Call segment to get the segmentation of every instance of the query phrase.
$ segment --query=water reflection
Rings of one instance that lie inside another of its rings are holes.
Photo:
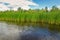
[[[11,25],[6,24],[8,23],[1,22],[0,25],[0,40],[17,40],[18,36],[19,33],[17,32],[19,32],[18,27],[19,26],[9,24]],[[21,30],[20,29],[20,31],[21,31]]]
[[[29,30],[31,29],[27,30],[24,30],[22,34],[21,36],[20,34],[21,39],[19,40],[59,40],[60,39],[60,35],[57,35],[57,32],[56,34],[54,33],[50,33],[48,30],[40,28],[34,28],[34,30]]]
[[[17,25],[13,25],[13,24],[7,24],[8,23],[0,22],[0,40],[60,40],[60,33],[55,31],[51,31],[48,29],[50,27],[47,25],[44,24],[44,25],[37,26],[37,25],[34,26],[33,27],[31,25],[30,26],[17,26]],[[41,27],[43,27],[42,29]],[[44,25],[45,25],[45,26]],[[46,27],[46,28],[45,28]]]

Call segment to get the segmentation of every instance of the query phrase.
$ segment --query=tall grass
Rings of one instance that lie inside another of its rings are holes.
[[[28,23],[26,22],[31,23],[35,23],[39,22],[44,23],[55,24],[59,25],[60,23],[60,10],[58,9],[59,10],[56,9],[51,11],[51,10],[46,12],[46,10],[21,10],[21,9],[17,11],[10,10],[12,11],[3,11],[5,12],[0,11],[0,21],[1,21],[14,22],[15,24],[15,22],[19,24],[20,23],[24,23],[22,22]]]

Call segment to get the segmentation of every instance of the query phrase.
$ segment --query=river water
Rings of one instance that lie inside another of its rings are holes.
[[[20,26],[12,24],[8,24],[4,22],[0,22],[0,40],[60,40],[60,32],[52,32],[50,31],[46,28],[42,28],[35,26],[37,27],[29,26]]]

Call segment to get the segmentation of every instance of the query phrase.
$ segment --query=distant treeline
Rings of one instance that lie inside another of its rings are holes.
[[[32,9],[27,10],[23,10],[20,8],[18,8],[18,11],[12,11],[14,10],[6,11],[0,11],[0,21],[6,21],[11,22],[15,22],[19,23],[23,22],[27,23],[25,22],[29,22],[33,23],[31,22],[38,23],[44,23],[55,24],[59,25],[60,23],[60,9],[55,6],[54,5],[50,11],[49,12],[48,7],[45,7],[45,9],[38,9],[30,10]]]

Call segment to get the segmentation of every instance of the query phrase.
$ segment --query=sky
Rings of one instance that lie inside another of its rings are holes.
[[[56,6],[60,8],[60,0],[32,0],[40,6],[36,8],[41,8],[39,9],[44,8],[47,6],[49,8],[50,8],[55,5]]]
[[[20,7],[25,10],[32,9],[41,9],[46,7],[46,5],[49,9],[54,5],[56,5],[59,9],[60,7],[60,0],[0,0],[0,10],[2,11],[9,10],[13,10],[18,11],[16,10]]]

